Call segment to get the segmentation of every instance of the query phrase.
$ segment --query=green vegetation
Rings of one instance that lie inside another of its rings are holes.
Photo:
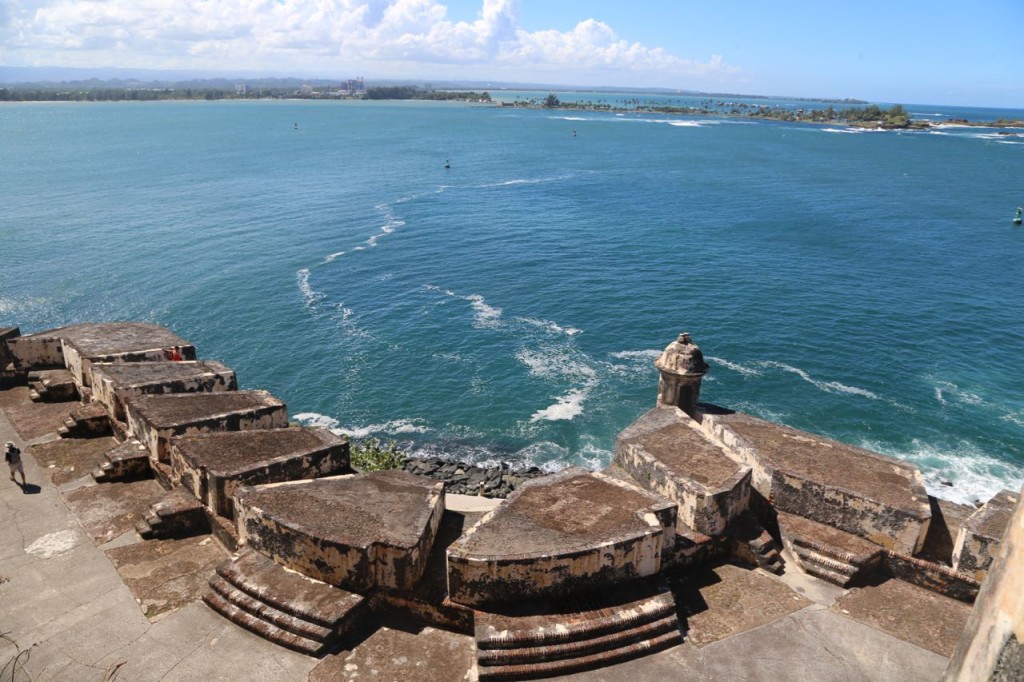
[[[385,443],[375,438],[371,438],[350,443],[350,462],[352,467],[362,472],[390,470],[402,468],[407,458],[407,454],[401,449],[395,441],[389,441]]]
[[[558,97],[554,93],[550,93],[546,98],[543,106],[546,108],[555,108],[560,107],[561,103]]]
[[[366,98],[376,100],[443,100],[476,101],[491,102],[491,97],[487,91],[481,93],[461,91],[438,91],[430,89],[424,89],[411,85],[409,86],[383,86],[366,88]]]

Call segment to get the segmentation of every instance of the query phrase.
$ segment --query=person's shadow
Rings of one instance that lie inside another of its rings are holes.
[[[41,487],[35,484],[24,483],[26,484],[19,484],[19,487],[21,487],[23,494],[37,494],[41,492]]]

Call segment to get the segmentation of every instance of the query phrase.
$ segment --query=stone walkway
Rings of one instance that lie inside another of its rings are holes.
[[[126,518],[159,493],[153,482],[94,485],[87,466],[97,445],[90,441],[55,441],[44,429],[58,411],[51,405],[31,407],[25,388],[0,392],[0,442],[14,439],[26,454],[27,491],[0,475],[0,679],[21,682],[51,680],[99,681],[252,680],[389,680],[442,682],[475,679],[472,637],[400,622],[378,628],[348,650],[320,661],[266,642],[213,613],[199,599],[216,563],[227,554],[210,536],[177,541],[141,541]],[[561,679],[583,681],[696,679],[707,680],[937,680],[967,616],[967,606],[898,582],[848,592],[804,576],[794,567],[783,578],[726,565],[695,574],[676,588],[689,631],[686,644],[637,660]],[[37,451],[19,437],[5,411],[10,409],[34,443],[47,443]]]

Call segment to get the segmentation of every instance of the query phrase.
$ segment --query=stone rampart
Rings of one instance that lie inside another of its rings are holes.
[[[737,466],[719,446],[708,441],[694,420],[676,407],[661,407],[646,414],[619,435],[613,461],[644,487],[678,504],[678,520],[697,532],[708,535],[722,534],[730,522],[749,508],[751,469]]]
[[[675,505],[605,477],[597,477],[572,467],[555,475],[525,483],[499,507],[482,518],[447,549],[449,599],[465,605],[481,605],[518,599],[550,598],[598,589],[621,582],[656,574],[661,570],[663,551],[674,543]],[[587,518],[572,518],[578,514]]]

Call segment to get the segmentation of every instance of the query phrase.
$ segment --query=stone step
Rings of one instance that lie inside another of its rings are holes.
[[[636,627],[617,631],[597,637],[542,646],[516,648],[512,649],[483,649],[478,652],[478,664],[486,666],[515,665],[582,657],[601,652],[614,650],[635,643],[651,639],[668,632],[679,630],[679,623],[674,613],[659,619]]]
[[[603,599],[599,596],[555,604],[540,605],[536,608],[525,607],[516,614],[477,612],[475,633],[478,649],[507,649],[551,645],[594,638],[615,632],[636,628],[647,623],[675,615],[676,604],[670,591],[643,587],[635,589],[641,594],[632,594],[612,601],[609,595]]]
[[[156,538],[185,537],[209,532],[209,526],[202,503],[184,489],[178,488],[168,493],[163,499],[152,505],[140,523],[149,526],[149,534],[144,534],[140,529],[141,525],[136,528],[145,539]]]
[[[105,453],[105,461],[101,462],[98,469],[92,473],[97,482],[122,481],[134,480],[147,477],[151,475],[148,452],[139,441],[133,439],[118,445]]]
[[[212,590],[231,603],[260,619],[269,622],[278,627],[308,639],[322,643],[326,643],[333,638],[336,634],[332,629],[310,622],[277,609],[265,602],[258,600],[239,590],[216,574],[208,583]]]
[[[811,574],[843,587],[848,586],[851,582],[872,571],[879,565],[882,553],[881,547],[865,539],[802,517],[780,512],[778,518],[780,533],[793,552],[802,568]]]
[[[805,571],[822,579],[842,587],[847,587],[858,572],[858,568],[850,564],[840,562],[803,547],[794,547],[794,553],[801,568]]]
[[[309,639],[283,629],[269,622],[254,616],[230,602],[214,591],[204,595],[203,600],[208,606],[232,622],[270,641],[290,649],[313,656],[317,656],[324,652],[327,647],[324,643]]]
[[[142,539],[146,540],[153,539],[155,536],[152,526],[145,520],[141,520],[135,523],[135,529]]]
[[[259,553],[245,548],[236,557],[221,564],[216,570],[216,574],[233,586],[257,600],[264,602],[285,613],[339,632],[348,631],[369,609],[368,600],[362,596],[288,570]],[[339,630],[344,621],[345,627]]]
[[[851,581],[850,577],[844,574],[835,572],[823,566],[812,563],[801,563],[801,568],[807,573],[822,580],[836,585],[841,587],[845,587],[849,585]]]
[[[478,666],[479,680],[507,680],[528,679],[580,672],[644,656],[681,643],[682,635],[676,630],[661,634],[653,638],[632,643],[610,650],[569,659],[510,665]]]

